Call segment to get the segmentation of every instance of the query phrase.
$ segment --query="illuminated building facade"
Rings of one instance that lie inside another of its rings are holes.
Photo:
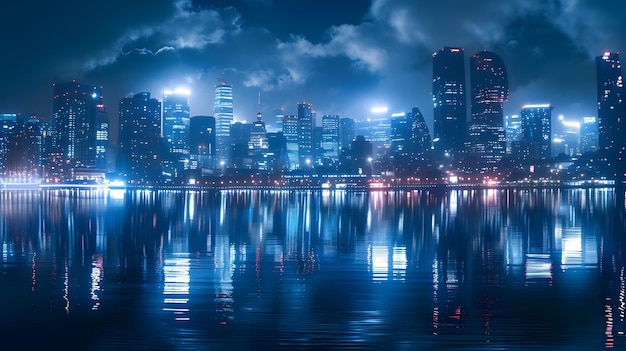
[[[321,144],[323,165],[331,165],[337,163],[339,159],[339,135],[340,119],[338,115],[322,115],[322,133]]]
[[[233,104],[233,86],[228,84],[227,84],[222,80],[215,86],[214,112],[214,116],[216,120],[216,156],[220,164],[229,164],[229,157],[232,143],[231,138],[231,125],[234,119]]]
[[[464,52],[463,48],[444,47],[433,54],[433,93],[434,115],[433,146],[436,157],[440,160],[447,160],[463,152],[465,146],[464,142],[466,138],[467,124],[466,96]]]
[[[513,143],[521,141],[522,135],[521,123],[522,123],[519,115],[512,115],[510,116],[505,116],[505,124],[506,148],[506,153],[511,155],[513,147]]]
[[[621,152],[626,141],[622,134],[626,131],[624,127],[624,118],[626,118],[626,108],[624,100],[624,93],[623,80],[619,58],[619,54],[615,52],[606,52],[601,56],[596,57],[597,87],[598,109],[598,144],[599,150],[609,155],[614,156]]]
[[[522,107],[521,114],[522,139],[525,146],[525,150],[526,158],[532,160],[548,160],[551,156],[551,147],[552,143],[551,130],[551,116],[552,106],[549,104],[539,104],[537,105],[525,105]]]
[[[76,169],[89,170],[104,170],[106,155],[106,150],[108,146],[108,122],[103,102],[102,92],[100,88],[82,84],[73,81],[68,83],[57,83],[53,85],[53,117],[55,128],[55,145],[59,156],[56,160],[58,168],[64,168],[59,175],[64,179],[74,179]]]
[[[189,99],[190,91],[182,89],[173,90],[168,90],[164,91],[163,106],[163,125],[162,130],[163,136],[168,145],[173,169],[173,176],[177,176],[181,172],[189,168],[189,161],[190,147],[189,143],[190,111]]]
[[[298,111],[298,159],[300,169],[311,169],[314,165],[314,138],[315,116],[315,111],[313,111],[313,106],[309,103],[304,102],[297,105]]]
[[[583,117],[580,126],[580,135],[581,151],[582,153],[591,152],[595,152],[598,148],[598,125],[596,117],[590,116],[592,117]]]
[[[283,134],[285,139],[288,163],[288,169],[291,170],[297,169],[299,164],[299,156],[298,133],[298,116],[294,115],[288,115],[284,117],[283,130]]]
[[[250,137],[248,145],[249,151],[253,160],[255,168],[262,170],[267,170],[267,164],[264,158],[264,153],[268,150],[268,145],[266,125],[262,118],[262,114],[259,112],[257,115],[257,120],[253,122],[250,133]]]
[[[508,100],[509,90],[507,73],[503,61],[494,53],[487,51],[481,51],[470,58],[471,100],[471,119],[468,140],[470,154],[479,160],[479,168],[492,169],[502,158],[505,153],[506,145],[503,124],[503,103]]]
[[[7,160],[7,153],[8,147],[17,124],[17,114],[0,114],[0,170],[4,173],[5,168]]]
[[[160,163],[162,155],[159,151],[162,143],[161,132],[161,102],[151,96],[150,92],[143,92],[130,97],[121,99],[119,105],[119,141],[120,149],[117,167],[118,173],[125,176],[131,183],[144,183],[158,180],[161,172],[161,167]]]

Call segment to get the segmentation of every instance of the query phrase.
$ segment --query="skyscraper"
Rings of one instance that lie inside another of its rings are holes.
[[[137,183],[155,182],[159,179],[161,172],[161,156],[160,152],[163,140],[161,136],[161,102],[151,96],[149,92],[142,92],[131,97],[127,97],[120,100],[119,109],[119,141],[120,149],[117,167],[119,173],[127,176],[130,182]]]
[[[55,126],[55,143],[59,157],[59,165],[63,167],[62,177],[66,179],[74,179],[77,169],[86,170],[104,170],[102,162],[97,162],[97,157],[101,160],[106,158],[106,145],[108,141],[103,140],[108,133],[108,120],[105,113],[101,89],[94,86],[84,85],[73,81],[68,83],[57,83],[53,85],[53,118]],[[107,129],[105,134],[103,128]]]
[[[267,164],[265,160],[263,155],[268,148],[267,132],[265,123],[262,119],[262,114],[259,112],[257,115],[257,120],[252,123],[250,134],[250,139],[248,145],[249,150],[254,163],[255,168],[263,170],[267,170]]]
[[[322,139],[321,143],[322,153],[322,160],[325,165],[331,165],[337,163],[339,158],[339,130],[340,120],[338,115],[322,115]]]
[[[548,160],[551,156],[551,147],[552,143],[551,132],[551,114],[552,106],[549,104],[540,104],[536,105],[523,105],[521,112],[521,118],[522,140],[525,146],[523,151],[527,160]]]
[[[479,163],[478,167],[484,169],[493,168],[502,158],[505,152],[506,142],[503,126],[503,103],[508,100],[509,90],[507,73],[503,61],[494,53],[487,51],[482,51],[472,56],[470,60],[471,100],[471,120],[468,139],[470,148],[469,153],[478,159]]]
[[[464,50],[460,48],[445,47],[433,54],[433,92],[434,114],[433,146],[437,159],[443,160],[460,154],[464,149],[464,143],[467,131],[466,121],[467,117],[465,90],[465,73]]]
[[[190,148],[189,143],[190,109],[189,101],[190,91],[183,89],[178,89],[173,91],[169,90],[164,91],[163,106],[163,126],[162,133],[171,154],[175,175],[188,168]]]
[[[191,117],[190,126],[190,145],[191,149],[190,153],[191,165],[191,169],[204,169],[215,168],[212,163],[215,152],[215,118],[211,116],[196,116]]]
[[[350,148],[351,144],[355,137],[355,121],[351,118],[340,118],[339,134],[340,136],[340,147],[346,150]]]
[[[615,52],[606,52],[601,56],[596,57],[597,81],[598,115],[598,142],[599,150],[606,155],[615,156],[625,147],[626,139],[623,135],[626,130],[624,126],[624,118],[626,118],[626,108],[624,100],[624,93],[623,80],[619,58],[619,54]]]
[[[510,116],[505,116],[505,120],[504,125],[506,141],[506,153],[511,155],[513,147],[513,143],[520,141],[522,137],[521,120],[519,115],[512,115]]]
[[[214,116],[216,120],[216,156],[220,165],[221,163],[230,164],[229,155],[232,147],[231,134],[231,125],[234,119],[233,108],[233,86],[228,84],[222,79],[215,87]]]
[[[0,171],[4,172],[6,166],[7,160],[7,153],[9,145],[16,128],[17,122],[17,115],[13,113],[11,114],[0,114]]]
[[[592,116],[593,117],[583,117],[580,129],[581,150],[583,153],[588,152],[595,152],[598,148],[598,127],[597,118]]]
[[[292,170],[297,169],[299,164],[298,125],[298,116],[292,115],[288,115],[284,117],[283,130],[283,134],[285,139],[288,164],[287,169]]]
[[[298,139],[299,165],[300,169],[307,169],[314,166],[314,138],[315,116],[315,111],[313,111],[313,106],[309,103],[304,102],[302,103],[298,103]]]

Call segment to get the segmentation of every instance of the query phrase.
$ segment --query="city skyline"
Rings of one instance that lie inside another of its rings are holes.
[[[214,86],[221,75],[233,87],[235,119],[253,122],[257,112],[262,111],[270,129],[275,108],[286,107],[285,114],[295,114],[295,102],[306,101],[314,105],[318,115],[331,114],[358,119],[367,117],[372,106],[385,105],[394,113],[419,106],[431,131],[433,123],[432,98],[432,54],[444,46],[462,47],[469,55],[484,49],[498,54],[506,64],[510,79],[511,98],[504,108],[504,115],[516,114],[525,103],[552,103],[555,116],[581,117],[596,115],[595,57],[605,51],[624,52],[624,46],[619,34],[625,31],[618,15],[625,5],[614,2],[599,4],[584,1],[544,3],[516,1],[505,4],[487,1],[479,10],[458,1],[444,1],[437,4],[414,4],[408,1],[354,1],[349,8],[327,1],[310,4],[293,4],[283,1],[179,1],[150,5],[118,3],[114,1],[95,9],[71,1],[57,7],[44,5],[33,10],[22,4],[3,4],[3,30],[12,34],[4,45],[6,50],[27,55],[5,55],[0,62],[6,67],[14,67],[0,86],[0,110],[9,113],[25,112],[50,118],[52,111],[49,97],[52,82],[77,81],[103,88],[104,101],[114,126],[117,115],[117,102],[123,97],[146,91],[158,98],[164,89],[185,86],[193,92],[190,97],[191,115],[209,115],[212,110]],[[91,30],[71,32],[71,26],[89,28],[89,18],[95,10],[105,18],[117,18]],[[279,19],[299,11],[329,14],[320,20],[283,21]],[[47,33],[26,26],[33,22],[47,24]],[[256,103],[258,91],[263,91],[263,105],[259,111]]]

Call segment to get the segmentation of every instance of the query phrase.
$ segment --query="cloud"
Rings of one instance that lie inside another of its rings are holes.
[[[105,54],[87,61],[83,66],[84,70],[89,71],[115,63],[119,57],[134,52],[145,55],[158,55],[165,52],[171,52],[183,49],[202,49],[209,45],[222,43],[228,33],[236,34],[241,30],[240,15],[232,8],[227,8],[221,11],[210,9],[194,9],[190,0],[179,0],[174,3],[174,13],[165,22],[154,25],[131,29],[115,41]],[[157,49],[145,47],[146,43],[150,44]]]

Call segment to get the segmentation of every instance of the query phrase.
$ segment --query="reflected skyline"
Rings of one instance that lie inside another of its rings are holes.
[[[211,192],[69,190],[0,192],[0,237],[2,253],[0,284],[12,287],[0,293],[0,304],[15,324],[1,328],[1,335],[11,338],[10,331],[52,321],[60,325],[46,332],[58,346],[72,333],[61,328],[85,322],[85,345],[128,342],[144,343],[148,334],[159,335],[147,345],[170,346],[184,341],[190,345],[227,344],[245,348],[257,344],[265,347],[305,345],[343,346],[418,345],[455,349],[461,339],[468,348],[486,344],[514,349],[541,345],[603,347],[624,347],[625,318],[624,230],[626,226],[624,193],[610,189],[484,190],[356,192],[332,191],[233,191]]]

